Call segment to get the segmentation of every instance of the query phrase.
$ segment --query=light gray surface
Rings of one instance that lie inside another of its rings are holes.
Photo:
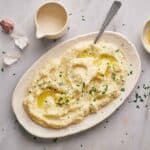
[[[72,14],[70,17],[70,30],[64,37],[56,42],[45,40],[37,40],[35,37],[35,32],[33,18],[35,11],[40,4],[44,3],[44,0],[32,0],[28,1],[24,0],[0,0],[0,18],[5,18],[5,17],[13,19],[16,23],[16,31],[26,34],[29,38],[30,44],[26,50],[22,53],[22,57],[19,62],[11,67],[6,68],[4,72],[0,72],[0,139],[0,150],[55,150],[77,150],[81,149],[86,150],[111,150],[109,149],[118,150],[150,150],[150,112],[145,106],[149,99],[148,98],[144,99],[144,102],[130,103],[127,101],[133,101],[135,97],[133,92],[129,99],[121,106],[119,110],[108,119],[108,123],[104,122],[89,130],[72,136],[60,139],[56,142],[48,140],[35,139],[21,128],[15,120],[15,117],[11,108],[11,99],[12,93],[17,83],[22,75],[31,65],[38,58],[51,47],[55,46],[57,43],[78,35],[98,30],[112,2],[112,0],[61,0]],[[149,69],[150,61],[150,56],[143,49],[140,39],[140,34],[143,23],[150,15],[149,11],[150,1],[148,0],[122,0],[123,5],[118,14],[109,26],[108,30],[118,31],[126,35],[136,46],[141,57],[143,70],[140,80],[138,84],[143,85],[143,83],[150,83],[150,73]],[[8,52],[15,51],[20,51],[15,47],[13,42],[8,35],[0,32],[0,56],[2,60],[2,49]],[[82,21],[82,15],[85,16],[85,21]],[[140,109],[136,108],[136,105],[140,105]],[[12,73],[16,73],[15,77]],[[143,91],[137,90],[143,93]]]

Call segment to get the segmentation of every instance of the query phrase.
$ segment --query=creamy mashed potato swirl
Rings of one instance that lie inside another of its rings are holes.
[[[37,123],[41,125],[46,127],[57,128],[62,128],[67,126],[71,124],[77,123],[84,119],[88,114],[97,112],[100,109],[108,104],[112,101],[116,99],[124,89],[124,84],[126,79],[127,71],[127,61],[124,55],[123,51],[114,45],[107,43],[102,43],[96,46],[89,43],[82,43],[71,49],[67,50],[63,56],[59,59],[50,60],[36,75],[27,91],[27,93],[23,103],[25,110],[31,118],[33,120]]]

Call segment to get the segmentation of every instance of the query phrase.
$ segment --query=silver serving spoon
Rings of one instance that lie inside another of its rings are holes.
[[[104,21],[100,29],[98,34],[94,40],[94,44],[96,44],[98,40],[101,36],[105,30],[105,29],[108,25],[112,19],[118,11],[121,6],[121,2],[119,1],[114,1],[110,9],[109,8],[109,12],[108,12]]]

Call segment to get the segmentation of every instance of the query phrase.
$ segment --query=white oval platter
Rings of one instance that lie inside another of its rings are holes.
[[[83,35],[77,37],[60,44],[56,46],[47,52],[37,60],[23,76],[17,85],[13,93],[12,102],[12,107],[17,119],[26,131],[35,136],[42,138],[51,138],[62,137],[74,134],[88,129],[96,125],[101,122],[112,114],[125,100],[129,95],[134,88],[135,87],[140,75],[141,71],[141,63],[140,58],[134,45],[124,36],[119,33],[108,31],[103,34],[103,35],[99,41],[99,42],[102,41],[112,43],[117,45],[117,46],[125,51],[125,55],[127,58],[132,67],[133,74],[129,76],[128,77],[125,86],[125,92],[122,92],[121,96],[97,112],[88,116],[82,121],[79,124],[71,125],[65,128],[60,129],[56,129],[46,128],[42,127],[31,120],[24,110],[23,105],[23,101],[25,96],[26,90],[36,71],[40,69],[42,65],[46,63],[48,59],[59,57],[63,54],[66,49],[73,47],[78,43],[83,42],[88,42],[93,41],[93,40],[96,35],[96,33],[91,33]]]

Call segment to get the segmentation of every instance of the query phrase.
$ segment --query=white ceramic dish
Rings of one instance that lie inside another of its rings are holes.
[[[64,34],[67,30],[68,24],[68,14],[66,9],[64,5],[59,2],[53,1],[46,3],[40,6],[36,13],[35,18],[36,33],[36,37],[39,39],[44,37],[50,39],[55,39],[59,38],[64,35]]]
[[[108,42],[116,44],[120,48],[124,49],[125,50],[125,54],[127,58],[132,69],[133,73],[131,76],[128,76],[127,81],[125,85],[125,92],[122,93],[121,97],[118,98],[96,113],[88,116],[80,123],[75,125],[71,125],[66,128],[60,129],[56,129],[44,128],[33,122],[24,110],[23,105],[23,100],[25,96],[26,89],[28,86],[33,77],[35,72],[43,65],[47,62],[48,59],[61,56],[62,54],[66,49],[66,48],[71,47],[81,42],[93,40],[96,35],[96,33],[91,33],[80,36],[70,40],[58,45],[50,50],[34,63],[31,67],[23,76],[16,87],[13,94],[12,100],[12,104],[13,110],[19,122],[24,128],[26,130],[31,134],[41,138],[51,138],[62,137],[77,133],[88,129],[96,125],[101,122],[112,114],[125,100],[129,95],[135,86],[139,78],[141,71],[141,61],[136,49],[133,44],[129,41],[122,35],[118,33],[107,31],[109,32],[105,32],[101,38],[102,41]],[[119,99],[122,98],[122,100]]]
[[[145,49],[149,54],[150,52],[150,45],[147,40],[146,36],[148,31],[150,32],[150,19],[146,20],[142,29],[141,38],[142,43]]]

